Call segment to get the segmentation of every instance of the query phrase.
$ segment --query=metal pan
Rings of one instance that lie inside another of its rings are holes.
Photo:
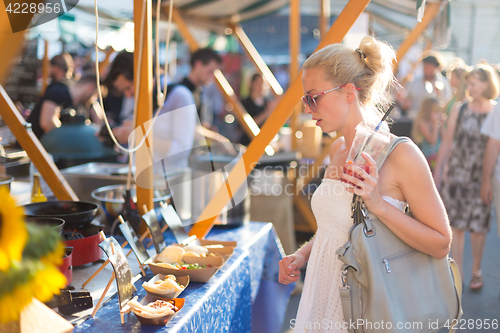
[[[84,226],[90,223],[94,218],[98,209],[98,205],[89,202],[77,201],[53,201],[49,202],[43,202],[28,204],[23,206],[26,217],[49,217],[60,218],[65,221],[64,228],[76,228]]]
[[[35,223],[41,225],[47,225],[52,227],[58,231],[60,235],[62,231],[64,226],[65,222],[63,219],[50,217],[51,218],[45,217],[29,217],[25,219],[26,222],[30,222]]]

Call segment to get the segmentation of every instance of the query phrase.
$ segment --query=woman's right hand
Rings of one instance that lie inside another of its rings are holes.
[[[492,203],[493,199],[493,192],[492,188],[491,181],[485,180],[487,181],[483,181],[481,187],[480,192],[480,196],[482,200],[486,205],[490,205]]]
[[[296,253],[285,257],[279,262],[279,282],[283,284],[288,284],[296,282],[300,277],[300,269],[304,266],[306,262],[305,258],[301,255]]]

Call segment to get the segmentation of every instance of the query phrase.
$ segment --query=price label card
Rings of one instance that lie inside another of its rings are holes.
[[[133,251],[141,265],[144,265],[145,261],[149,259],[150,257],[144,245],[131,226],[128,221],[127,222],[120,224],[119,227],[123,235],[128,243],[131,247]]]
[[[182,221],[175,210],[172,205],[163,205],[160,210],[163,218],[166,223],[176,239],[177,243],[184,244],[190,237],[182,225]]]
[[[132,284],[132,279],[133,277],[131,269],[119,243],[118,243],[114,237],[109,237],[98,245],[106,254],[112,265],[115,274],[115,278],[117,285],[120,309],[121,310],[133,296],[134,288]],[[111,245],[113,242],[114,254]]]
[[[159,254],[166,246],[162,231],[154,210],[152,210],[142,216],[150,231],[151,235],[155,248],[156,252]]]

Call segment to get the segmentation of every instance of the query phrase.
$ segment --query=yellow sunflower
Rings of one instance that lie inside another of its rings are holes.
[[[12,275],[10,280],[16,277],[16,273],[22,273],[22,278],[16,280],[21,283],[17,284],[7,292],[0,296],[0,324],[4,324],[14,320],[18,320],[22,309],[31,302],[33,297],[43,302],[50,300],[54,294],[59,294],[61,288],[64,288],[67,282],[65,276],[54,267],[50,267],[43,266],[40,262],[25,263],[22,267],[18,267],[18,272],[10,272],[6,275]],[[7,283],[11,282],[7,276]],[[28,277],[28,279],[22,279]]]
[[[24,246],[25,246],[28,236],[23,218],[23,212],[22,208],[17,206],[13,198],[9,194],[8,188],[0,187],[0,271],[5,271],[9,268],[11,260],[21,260]]]

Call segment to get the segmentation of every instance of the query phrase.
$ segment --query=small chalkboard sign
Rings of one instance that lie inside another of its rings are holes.
[[[182,225],[182,221],[175,210],[172,205],[168,205],[160,203],[161,207],[160,211],[163,218],[168,227],[172,232],[178,244],[186,244],[192,241],[192,237],[190,237]]]
[[[123,235],[128,243],[131,247],[138,260],[140,265],[144,265],[145,263],[150,257],[144,245],[131,226],[128,221],[120,224],[119,227]]]
[[[149,210],[146,214],[142,215],[143,220],[144,220],[148,227],[155,247],[156,252],[159,254],[166,246],[165,242],[160,225],[154,210]]]
[[[120,309],[121,310],[133,296],[134,288],[132,281],[133,275],[127,260],[119,244],[114,237],[109,237],[98,245],[106,254],[113,267],[115,277],[117,285]]]

